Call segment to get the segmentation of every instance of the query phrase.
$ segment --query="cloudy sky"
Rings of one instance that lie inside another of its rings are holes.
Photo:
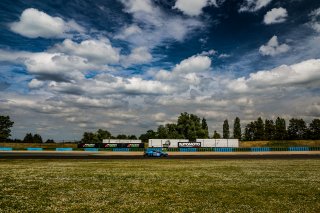
[[[285,1],[267,0],[118,0],[21,1],[1,0],[0,8],[0,114],[10,116],[14,122],[13,138],[23,138],[27,132],[40,133],[43,137],[58,140],[79,139],[84,131],[94,131],[100,128],[107,129],[114,134],[140,134],[161,124],[175,121],[180,112],[188,112],[207,118],[211,134],[215,130],[221,131],[223,120],[228,118],[231,125],[236,116],[240,117],[243,125],[259,116],[275,119],[278,115],[286,118],[299,117],[309,121],[320,116],[320,2],[316,0],[289,0]]]

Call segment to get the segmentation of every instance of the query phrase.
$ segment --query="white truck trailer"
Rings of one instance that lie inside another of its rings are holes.
[[[149,139],[149,147],[157,147],[178,148],[192,148],[190,147],[196,148],[205,147],[209,148],[220,147],[239,147],[239,140],[237,139],[198,139],[194,142],[187,139]]]
[[[239,147],[239,140],[237,139],[196,139],[197,142],[201,142],[201,147]]]
[[[121,139],[103,139],[102,143],[142,143],[142,142],[141,140],[137,140]]]
[[[161,147],[174,148],[178,147],[178,143],[184,142],[185,143],[190,141],[186,139],[149,139],[148,146],[148,147],[152,148],[150,147]]]

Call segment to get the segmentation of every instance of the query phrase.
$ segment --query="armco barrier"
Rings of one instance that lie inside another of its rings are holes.
[[[274,147],[270,148],[270,151],[288,151],[288,148],[284,147]]]
[[[197,151],[202,152],[206,152],[213,151],[214,148],[206,147],[207,148],[203,147],[201,148],[197,148]]]
[[[0,151],[12,151],[13,149],[14,148],[8,147],[0,147]]]
[[[129,152],[130,149],[128,148],[113,148],[113,151],[116,152]]]
[[[309,151],[309,147],[289,147],[289,149],[287,150],[292,151]]]
[[[215,152],[233,152],[233,148],[215,148]]]
[[[158,148],[148,148],[145,150],[156,150],[168,152],[262,152],[291,151],[320,151],[320,147],[290,147],[292,148],[284,147],[255,147],[247,148],[249,147],[244,148],[228,147],[214,147],[188,148],[162,148],[156,147]],[[134,150],[130,147],[129,151],[137,151],[139,150]],[[142,149],[138,151],[143,151],[146,149]]]
[[[270,150],[270,148],[268,147],[252,147],[251,150],[251,152],[269,152]]]
[[[84,148],[84,151],[97,152],[100,150],[97,148]]]
[[[180,150],[177,148],[167,148],[167,150],[165,151],[172,152],[176,152]]]
[[[56,151],[73,151],[73,149],[71,148],[56,148]]]
[[[26,151],[43,151],[43,148],[32,147],[30,147],[26,149],[28,150]]]
[[[150,147],[146,149],[148,150],[146,151],[150,150],[154,150],[161,151],[164,149],[162,147],[158,147],[152,148],[154,147]],[[167,148],[170,149],[172,148]],[[168,149],[168,151],[169,151],[169,150]]]
[[[178,151],[183,152],[197,152],[197,148],[180,148],[180,150]]]
[[[320,147],[309,147],[309,151],[320,151]]]
[[[101,151],[127,152],[142,152],[146,150],[156,150],[168,152],[266,152],[289,151],[320,151],[320,147],[255,147],[247,148],[225,147],[212,147],[190,148],[163,148],[159,147],[151,148],[99,148],[81,148],[75,149],[67,147],[53,148],[46,148],[30,147],[23,149],[17,149],[9,147],[0,147],[0,151],[26,150],[29,151],[54,151],[52,150],[59,151],[81,151],[81,150],[94,152]]]
[[[251,148],[233,148],[233,152],[251,152]]]

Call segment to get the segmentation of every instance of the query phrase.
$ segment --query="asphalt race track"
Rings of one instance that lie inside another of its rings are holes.
[[[156,159],[151,157],[144,157],[142,152],[104,152],[66,152],[32,151],[4,151],[0,153],[0,159]],[[320,151],[309,151],[307,152],[247,152],[243,153],[239,152],[229,153],[216,153],[209,152],[187,153],[176,152],[172,153],[169,152],[169,156],[161,159],[222,159],[320,159]]]

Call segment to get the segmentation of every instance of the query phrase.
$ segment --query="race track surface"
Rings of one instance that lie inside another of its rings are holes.
[[[0,151],[0,159],[156,159],[152,157],[143,157],[143,152],[92,152],[78,151],[68,152],[46,151]],[[192,152],[188,153],[184,152],[168,152],[169,156],[161,159],[223,159],[320,159],[320,151],[309,151],[305,152],[301,151],[302,152],[233,152],[229,153],[217,152]]]

